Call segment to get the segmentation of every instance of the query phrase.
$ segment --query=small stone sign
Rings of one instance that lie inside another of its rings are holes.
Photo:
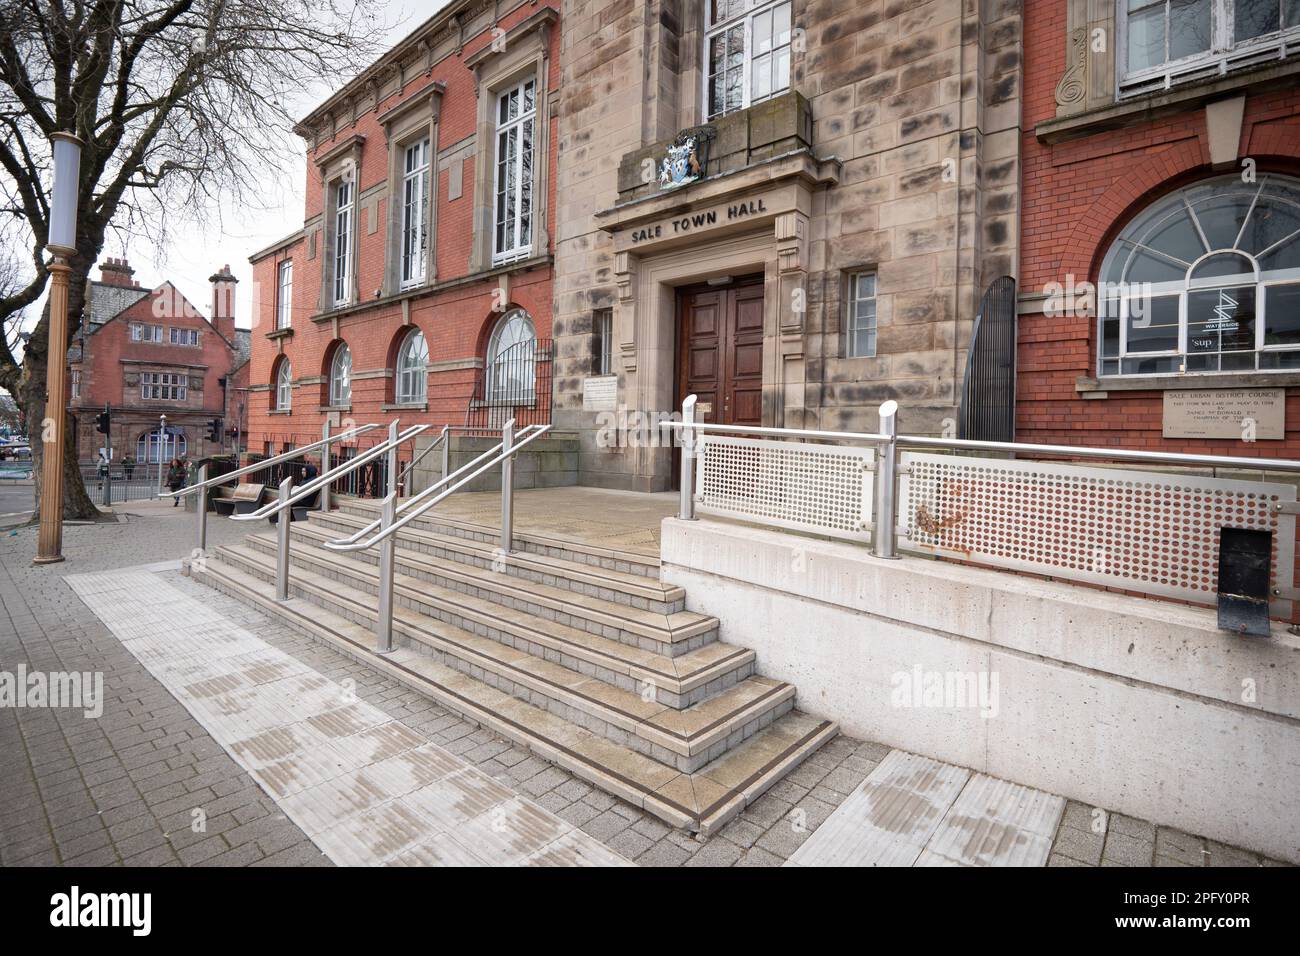
[[[589,411],[614,411],[617,407],[617,395],[618,379],[616,375],[603,376],[586,378],[583,382],[583,409]]]
[[[1168,390],[1164,392],[1163,419],[1163,436],[1167,438],[1199,438],[1245,440],[1252,428],[1254,440],[1280,440],[1284,438],[1285,414],[1285,391],[1281,389],[1201,389],[1197,390]]]

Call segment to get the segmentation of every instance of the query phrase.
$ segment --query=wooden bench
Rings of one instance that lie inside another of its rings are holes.
[[[251,483],[240,483],[232,490],[223,488],[219,489],[220,497],[215,494],[211,497],[212,506],[218,514],[225,516],[250,513],[260,506],[266,485]]]

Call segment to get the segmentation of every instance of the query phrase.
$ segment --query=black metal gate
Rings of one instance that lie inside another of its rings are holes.
[[[975,322],[968,354],[959,413],[958,437],[962,439],[1014,442],[1015,428],[1015,385],[1016,363],[1016,284],[1014,278],[1003,276],[993,281],[985,292]]]
[[[506,349],[479,372],[467,411],[466,426],[473,428],[498,429],[508,420],[513,418],[517,428],[551,423],[551,401],[553,345],[550,339],[530,339],[516,344]]]

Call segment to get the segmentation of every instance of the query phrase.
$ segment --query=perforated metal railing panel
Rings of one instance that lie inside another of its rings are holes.
[[[836,446],[812,443],[750,439],[709,435],[696,443],[696,495],[697,511],[864,542],[870,539],[875,449]]]
[[[1277,513],[1277,504],[1296,501],[1295,485],[1136,471],[1122,469],[905,452],[900,458],[899,537],[903,547],[967,561],[1209,604],[1216,603],[1219,528],[1234,527],[1273,532],[1272,587],[1289,594],[1294,582],[1295,516]],[[1275,599],[1270,608],[1275,615],[1290,616],[1290,601]]]

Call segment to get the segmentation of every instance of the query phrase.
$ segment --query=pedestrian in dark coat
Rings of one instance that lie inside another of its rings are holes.
[[[180,458],[174,457],[169,464],[166,477],[167,488],[174,494],[186,485],[186,469]],[[180,498],[174,496],[173,507],[178,506]]]

